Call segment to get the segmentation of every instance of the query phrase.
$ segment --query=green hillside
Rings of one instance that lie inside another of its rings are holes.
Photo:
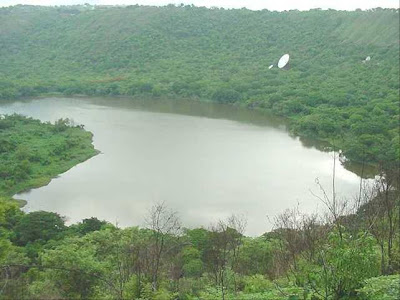
[[[95,6],[47,7],[19,6],[0,9],[0,98],[5,99],[51,93],[98,95],[148,95],[156,97],[183,97],[241,104],[252,108],[267,109],[292,120],[292,129],[296,134],[326,140],[344,149],[346,157],[359,162],[390,164],[399,157],[398,140],[399,90],[399,14],[397,10],[385,9],[352,12],[312,10],[307,12],[292,11],[281,12],[195,8],[191,6],[176,7],[171,5],[163,8],[136,6],[106,8]],[[284,71],[276,69],[277,61],[284,52],[291,55],[290,70]],[[362,62],[368,56],[372,57],[369,62]],[[267,69],[272,64],[276,64],[272,70]]]

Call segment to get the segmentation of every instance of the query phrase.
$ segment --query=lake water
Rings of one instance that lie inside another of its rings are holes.
[[[53,179],[49,185],[15,196],[28,201],[24,211],[44,210],[56,212],[67,217],[68,222],[76,222],[92,216],[109,221],[120,226],[144,225],[145,215],[154,203],[164,201],[168,207],[178,212],[185,227],[205,226],[236,213],[248,218],[247,235],[259,235],[272,228],[269,218],[298,205],[303,212],[321,211],[324,205],[310,192],[319,193],[319,189],[315,182],[316,177],[330,191],[332,177],[333,155],[302,144],[299,139],[290,137],[283,122],[264,113],[223,105],[185,101],[163,100],[138,100],[114,98],[44,98],[0,104],[0,114],[19,113],[46,121],[54,121],[60,118],[71,118],[78,124],[84,124],[86,129],[94,133],[94,146],[102,153]],[[336,174],[336,188],[340,197],[353,197],[357,194],[360,178],[337,163]]]

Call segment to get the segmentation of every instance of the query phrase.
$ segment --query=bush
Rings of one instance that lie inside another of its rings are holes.
[[[392,275],[390,276],[383,276],[371,278],[365,280],[365,284],[363,288],[359,289],[359,292],[362,300],[395,300],[399,299],[400,292],[399,275]]]
[[[244,277],[243,282],[244,280],[244,292],[247,293],[254,293],[265,292],[267,291],[275,288],[273,283],[268,280],[263,276],[259,274],[256,275]]]
[[[241,99],[241,94],[238,92],[234,90],[228,89],[219,89],[213,93],[212,98],[215,101],[225,103],[230,103],[238,101]]]

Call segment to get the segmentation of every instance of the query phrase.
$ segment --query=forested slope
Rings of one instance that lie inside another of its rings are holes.
[[[47,7],[18,6],[0,9],[0,95],[3,99],[57,92],[63,94],[176,96],[242,104],[254,108],[267,109],[292,120],[292,130],[300,135],[325,139],[344,149],[347,157],[360,162],[391,164],[398,159],[399,73],[399,14],[397,10],[384,9],[351,12],[328,10],[297,11],[281,12],[195,8],[190,6],[176,7],[171,5],[163,8],[138,6],[118,7],[78,6],[53,8]],[[290,70],[267,69],[270,64],[275,64],[283,53],[291,54]],[[368,56],[372,57],[369,62],[362,62]]]

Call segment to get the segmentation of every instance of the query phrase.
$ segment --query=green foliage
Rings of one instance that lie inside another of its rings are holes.
[[[8,199],[0,197],[0,263],[8,260],[8,257],[12,251],[14,251],[11,241],[9,240],[14,234],[10,229],[14,226],[16,222],[22,214],[19,209],[16,203]]]
[[[67,9],[52,7],[16,6],[0,8],[0,66],[0,100],[51,93],[60,94],[163,96],[186,97],[244,105],[252,108],[267,109],[291,120],[293,132],[299,135],[322,139],[343,149],[346,157],[355,161],[378,164],[387,159],[388,153],[399,153],[399,143],[391,143],[398,135],[399,110],[398,103],[399,76],[398,11],[394,9],[378,9],[354,12],[327,10],[314,10],[302,12],[295,10],[283,12],[213,9],[185,6],[151,7],[147,6],[103,7],[72,6]],[[276,64],[280,56],[287,52],[291,54],[290,70],[267,69],[270,64]],[[363,60],[368,56],[372,56],[369,62]]]
[[[263,274],[267,274],[273,267],[272,263],[273,261],[273,257],[272,242],[267,241],[263,238],[255,238],[253,239],[245,239],[242,247],[239,253],[239,265],[238,267],[241,273],[248,275]]]
[[[206,249],[209,239],[209,231],[203,228],[197,228],[193,229],[187,229],[185,233],[185,234],[188,238],[191,244],[202,253],[202,256],[204,254],[204,250]]]
[[[364,236],[365,232],[356,237],[351,237],[347,234],[340,235],[337,231],[330,232],[329,241],[320,250],[316,261],[314,265],[304,261],[300,273],[302,274],[296,279],[306,285],[309,285],[315,296],[322,296],[328,299],[332,298],[337,299],[354,296],[356,289],[361,287],[365,279],[375,276],[379,273],[379,257],[374,247],[374,241],[372,237],[368,236]],[[299,279],[302,275],[304,279]]]
[[[69,119],[64,119],[60,118],[62,119],[57,120],[54,125],[54,131],[57,132],[62,132],[67,130],[71,125],[71,123]]]
[[[50,299],[58,299],[62,298],[61,292],[56,285],[56,282],[47,277],[45,273],[41,273],[36,270],[31,270],[29,273],[30,278],[35,279],[29,286],[27,291],[29,298],[33,300]]]
[[[98,230],[89,232],[84,235],[77,230],[69,229],[69,235],[74,235],[58,241],[50,240],[41,247],[36,247],[39,243],[31,243],[24,247],[24,252],[34,251],[39,255],[39,259],[33,261],[39,268],[33,268],[14,283],[22,286],[27,299],[43,299],[62,298],[85,299],[177,299],[222,299],[221,286],[215,284],[213,274],[205,272],[205,266],[214,260],[210,257],[201,255],[201,245],[211,247],[212,240],[206,241],[198,237],[203,233],[212,234],[208,230],[202,229],[187,230],[183,236],[169,236],[166,242],[175,245],[161,258],[165,262],[161,267],[159,289],[153,290],[148,270],[152,265],[151,254],[154,249],[151,231],[137,228],[118,229],[106,223]],[[368,235],[350,236],[343,230],[342,237],[335,231],[331,232],[328,240],[322,242],[318,247],[317,255],[314,261],[300,260],[295,280],[289,272],[287,279],[270,280],[265,273],[275,266],[270,261],[275,259],[273,241],[263,238],[245,238],[239,249],[239,268],[235,274],[229,267],[225,271],[224,299],[265,299],[278,300],[343,299],[380,299],[380,295],[392,295],[396,290],[394,284],[395,276],[367,279],[379,273],[378,261],[374,241]],[[6,249],[8,263],[17,261],[28,264],[27,260],[16,255],[12,258],[10,254],[20,252],[9,241]],[[188,245],[186,241],[194,236],[205,243]],[[234,273],[238,289],[234,291],[232,282]],[[5,295],[16,295],[14,290],[8,290]],[[324,290],[328,292],[327,297],[322,297]],[[21,217],[22,221],[32,213]],[[39,227],[31,222],[31,227]],[[42,229],[47,226],[39,225]]]
[[[69,230],[76,232],[82,235],[88,234],[88,233],[101,230],[103,226],[104,226],[108,225],[106,221],[101,221],[94,217],[84,219],[80,222],[77,224],[73,225],[69,227]]]
[[[64,221],[62,217],[55,213],[42,211],[35,211],[37,212],[32,212],[21,217],[19,221],[16,225],[14,229],[15,235],[16,235],[15,239],[17,244],[23,246],[29,243],[39,241],[44,243],[52,239],[60,238],[62,233],[65,229]]]
[[[359,291],[361,295],[362,299],[369,300],[395,300],[399,298],[400,292],[399,275],[392,275],[390,276],[383,276],[371,278],[365,280],[365,284]]]
[[[254,276],[246,279],[250,285],[249,289],[242,292],[236,294],[232,293],[228,293],[225,295],[225,299],[230,300],[266,300],[264,299],[273,300],[308,300],[307,296],[304,297],[304,289],[287,283],[280,285],[264,279],[260,276]],[[200,293],[200,299],[214,300],[218,300],[222,299],[222,295],[221,291],[213,287],[209,287]]]
[[[271,290],[275,288],[274,284],[268,280],[264,278],[265,277],[259,274],[255,274],[257,275],[248,276],[244,277],[243,281],[244,287],[244,292],[249,294],[266,292]]]
[[[202,275],[203,271],[203,263],[201,259],[201,254],[199,250],[193,247],[187,247],[182,251],[183,265],[183,271],[185,276],[190,277],[199,277]]]
[[[321,139],[344,151],[345,157],[368,164],[379,164],[389,179],[397,179],[400,153],[398,128],[399,110],[398,11],[387,9],[350,12],[327,10],[277,12],[196,8],[192,6],[143,7],[137,6],[107,8],[98,6],[40,7],[18,5],[0,9],[0,100],[48,94],[124,95],[146,98],[164,96],[207,100],[269,110],[291,120],[291,131],[302,136]],[[378,245],[362,222],[340,232],[326,224],[318,224],[307,231],[279,229],[262,237],[246,238],[230,227],[187,229],[182,235],[162,234],[162,251],[153,231],[136,227],[120,229],[95,218],[86,219],[67,228],[59,215],[48,212],[23,213],[9,197],[24,190],[47,184],[51,178],[96,154],[91,143],[92,135],[68,119],[60,119],[53,125],[17,115],[0,117],[0,225],[1,299],[184,299],[291,300],[340,299],[385,300],[396,299],[399,294],[398,275],[377,277],[380,273]],[[290,70],[267,69],[285,52],[291,53]],[[373,222],[387,231],[387,216],[377,215]],[[399,255],[393,253],[390,271],[399,272]],[[286,232],[291,234],[293,244],[281,243]],[[152,285],[156,266],[159,286]],[[393,241],[398,241],[399,233],[396,228]],[[367,55],[372,57],[371,62],[362,62]],[[388,247],[384,240],[379,246]],[[161,262],[155,265],[155,257]]]
[[[66,240],[66,243],[53,250],[50,250],[43,254],[41,258],[43,265],[47,267],[46,274],[46,278],[50,279],[55,283],[63,298],[76,299],[87,299],[94,296],[94,286],[96,282],[98,282],[103,271],[101,263],[96,260],[94,254],[94,248],[89,246],[81,247],[71,241]]]
[[[85,160],[96,154],[92,142],[92,134],[83,130],[81,127],[73,127],[70,120],[66,119],[59,119],[54,125],[18,115],[0,117],[0,195],[10,196],[27,189],[41,186],[47,184],[51,178],[67,170],[76,164]]]

